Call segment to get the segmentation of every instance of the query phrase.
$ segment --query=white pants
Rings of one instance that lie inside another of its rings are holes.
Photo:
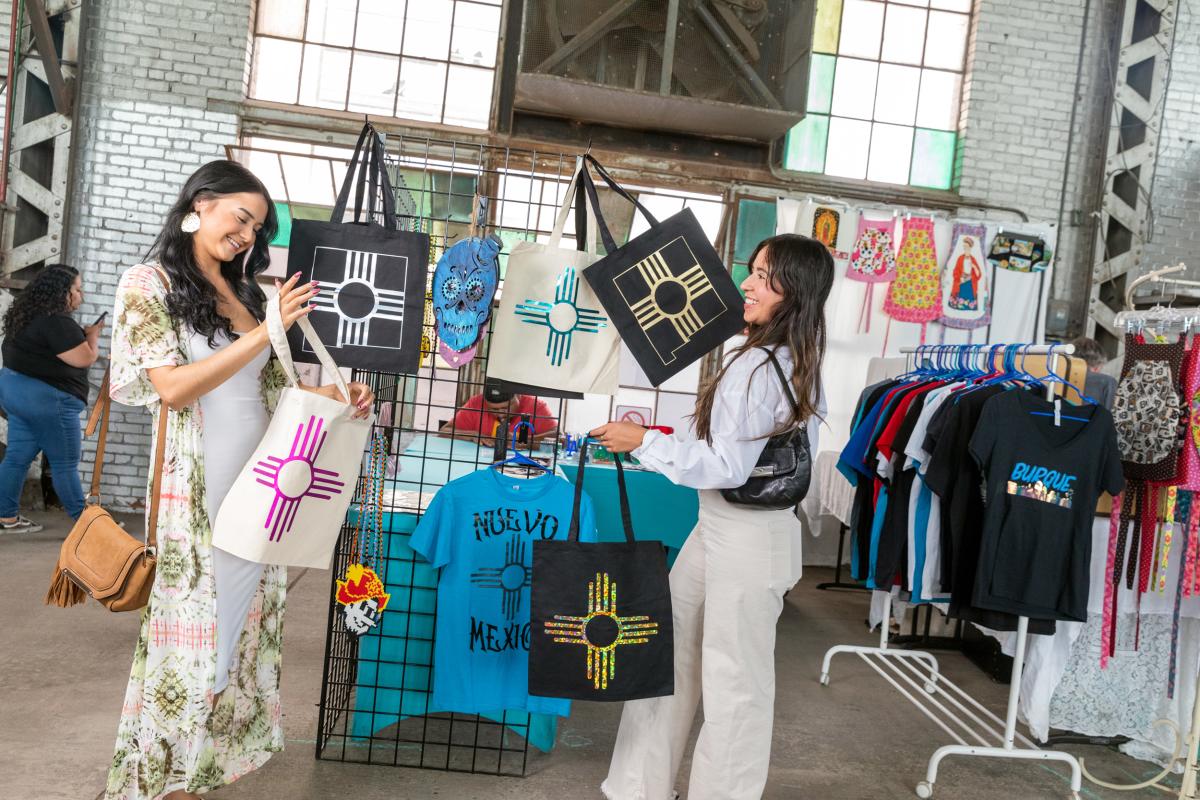
[[[670,800],[699,702],[703,696],[704,720],[693,756],[688,800],[756,800],[762,796],[768,772],[773,725],[775,632],[785,593],[800,576],[800,524],[791,511],[770,511],[730,505],[715,491],[701,491],[699,519],[670,572],[674,625],[675,695],[625,703],[611,765],[601,790],[609,800]]]

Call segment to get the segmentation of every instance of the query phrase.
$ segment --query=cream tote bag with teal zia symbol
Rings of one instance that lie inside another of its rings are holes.
[[[357,483],[374,416],[353,420],[354,406],[301,389],[297,384],[296,373],[276,298],[272,297],[266,306],[269,337],[290,385],[282,390],[266,433],[221,504],[213,530],[212,545],[229,553],[259,563],[326,569],[330,568],[338,536]],[[323,366],[332,374],[344,398],[351,396],[341,373],[306,317],[295,321]]]
[[[586,210],[579,184],[581,160],[577,160],[576,169],[568,187],[548,243],[519,242],[509,257],[498,313],[494,313],[487,376],[509,382],[569,392],[615,395],[618,387],[619,337],[588,282],[582,276],[583,268],[597,260],[594,216]],[[586,217],[586,252],[559,247],[571,203],[578,196],[575,213]]]

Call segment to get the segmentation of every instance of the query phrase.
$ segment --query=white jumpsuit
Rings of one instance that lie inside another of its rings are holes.
[[[270,350],[264,350],[224,383],[200,398],[204,432],[204,472],[207,508],[210,524],[214,524],[222,501],[261,440],[270,420],[260,391],[260,375],[270,355]],[[214,547],[212,553],[217,605],[217,669],[214,694],[227,687],[230,666],[252,602],[261,580],[264,565],[243,559]],[[210,348],[206,338],[192,331],[189,342],[193,363],[208,357],[231,343],[229,339],[218,333],[215,341],[217,348]]]

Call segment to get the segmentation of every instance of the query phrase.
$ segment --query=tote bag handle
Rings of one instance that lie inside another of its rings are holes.
[[[568,541],[577,542],[579,537],[580,517],[580,509],[582,496],[585,465],[587,458],[587,445],[590,439],[586,439],[580,447],[579,466],[575,486],[574,502],[568,537]],[[620,507],[624,532],[627,543],[633,544],[636,540],[632,527],[631,514],[626,485],[620,454],[613,453],[616,468],[619,493]]]
[[[573,200],[575,205],[577,249],[592,255],[600,255],[596,250],[596,218],[587,212],[584,193],[582,189],[580,176],[585,170],[582,157],[577,157],[575,169],[566,191],[563,202],[558,211],[548,244],[552,248],[559,247],[568,214]]]
[[[279,307],[278,296],[268,299],[266,318],[268,334],[272,347],[280,361],[289,384],[293,386],[299,385]],[[312,346],[315,353],[322,366],[331,372],[337,385],[348,406],[352,401],[348,387],[337,365],[328,352],[307,317],[300,317],[295,322],[300,328],[304,336]]]
[[[363,195],[367,192],[367,223],[373,219],[377,192],[382,188],[384,226],[393,230],[398,228],[398,221],[396,216],[394,190],[386,170],[383,144],[372,124],[368,123],[362,128],[329,220],[335,223],[343,222],[348,203],[351,186],[355,187],[354,223],[359,221],[363,211]]]
[[[601,212],[600,205],[595,185],[585,165],[582,175],[582,179],[595,215],[597,219],[598,228],[607,253],[613,253],[618,247],[610,232]],[[594,157],[589,155],[585,157],[586,163],[595,167],[597,172],[604,181],[613,191],[633,204],[643,215],[652,227],[660,224],[645,206],[613,179]]]

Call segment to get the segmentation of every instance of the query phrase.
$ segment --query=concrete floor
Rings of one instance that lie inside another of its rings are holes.
[[[137,628],[137,614],[111,614],[95,604],[66,610],[44,607],[41,602],[60,543],[68,529],[62,513],[33,514],[47,529],[32,535],[0,535],[0,615],[5,621],[0,636],[0,797],[24,800],[93,800],[103,787]],[[849,655],[834,661],[832,686],[823,689],[816,680],[824,650],[834,643],[873,643],[863,624],[868,604],[866,594],[815,591],[830,570],[811,569],[789,597],[780,624],[777,652],[778,694],[772,769],[765,799],[878,800],[912,797],[931,753],[946,740],[945,734],[918,713],[865,664]],[[314,744],[329,586],[328,572],[293,570],[290,579],[284,654],[283,696],[286,749],[258,771],[212,795],[225,800],[352,798],[548,799],[601,798],[597,788],[606,771],[620,709],[618,705],[577,703],[575,715],[559,726],[559,746],[548,756],[531,757],[527,778],[502,778],[314,760]],[[943,763],[935,797],[942,799],[1068,798],[1065,769],[1028,762],[951,759]],[[946,675],[1002,715],[1008,687],[993,683],[958,653],[940,656]],[[1155,767],[1101,747],[1077,747],[1070,750],[1086,757],[1089,769],[1113,782],[1134,782],[1154,773]],[[1155,791],[1120,793],[1084,785],[1084,798],[1162,798]],[[685,760],[680,788],[685,797],[688,764]]]

